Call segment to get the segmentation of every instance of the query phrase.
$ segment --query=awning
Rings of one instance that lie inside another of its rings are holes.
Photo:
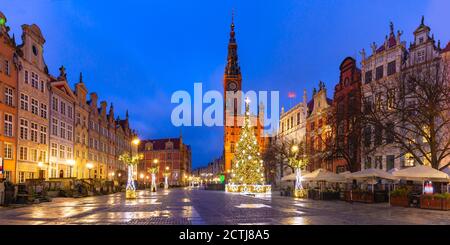
[[[437,181],[448,182],[449,180],[449,176],[447,173],[440,171],[428,166],[422,165],[418,165],[418,166],[407,168],[397,171],[393,172],[393,175],[401,179],[410,180],[422,181],[425,180],[432,180]]]
[[[320,168],[308,174],[305,174],[302,178],[306,181],[316,181],[335,182],[346,182],[346,180],[344,176]]]
[[[347,178],[352,179],[359,179],[378,178],[392,180],[398,179],[396,177],[389,173],[382,170],[373,168],[368,168],[370,169],[366,169],[356,172],[352,173],[346,176]]]

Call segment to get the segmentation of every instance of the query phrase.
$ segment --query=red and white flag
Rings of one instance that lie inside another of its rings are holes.
[[[288,98],[295,98],[296,96],[295,92],[291,91],[289,91],[288,94]]]

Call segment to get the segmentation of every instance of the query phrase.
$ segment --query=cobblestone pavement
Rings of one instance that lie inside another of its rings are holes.
[[[17,208],[0,208],[0,224],[118,224],[123,225],[176,224],[180,225],[189,224],[291,224],[450,224],[450,211],[438,211],[410,208],[390,207],[386,204],[376,204],[348,203],[340,201],[328,201],[296,200],[292,198],[276,196],[268,197],[255,197],[212,191],[181,189],[172,189],[168,191],[162,190],[156,193],[150,193],[150,191],[138,191],[138,198],[134,200],[126,200],[124,193],[120,193],[104,196],[80,198],[56,198],[51,202]]]

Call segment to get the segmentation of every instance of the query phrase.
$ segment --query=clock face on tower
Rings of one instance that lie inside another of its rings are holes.
[[[237,84],[233,81],[232,81],[228,83],[228,87],[227,90],[232,91],[236,91],[237,89]]]

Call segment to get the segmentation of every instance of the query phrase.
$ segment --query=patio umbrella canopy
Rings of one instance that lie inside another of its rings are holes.
[[[291,174],[284,176],[280,179],[283,181],[295,181],[296,178],[296,174],[295,173],[291,173]],[[303,170],[302,171],[302,176],[304,176],[306,174],[310,173],[309,171]]]
[[[306,181],[317,181],[336,182],[344,182],[346,181],[344,176],[325,170],[320,168],[308,174],[303,175],[303,179]]]
[[[412,180],[420,181],[427,180],[431,180],[443,182],[448,182],[449,180],[449,175],[444,172],[440,171],[428,166],[423,165],[419,165],[414,167],[408,168],[393,172],[393,175],[401,179]]]
[[[391,174],[379,169],[371,168],[367,169],[352,173],[348,175],[347,174],[347,178],[352,179],[359,179],[374,178],[378,178],[392,180],[398,179],[396,177]]]

